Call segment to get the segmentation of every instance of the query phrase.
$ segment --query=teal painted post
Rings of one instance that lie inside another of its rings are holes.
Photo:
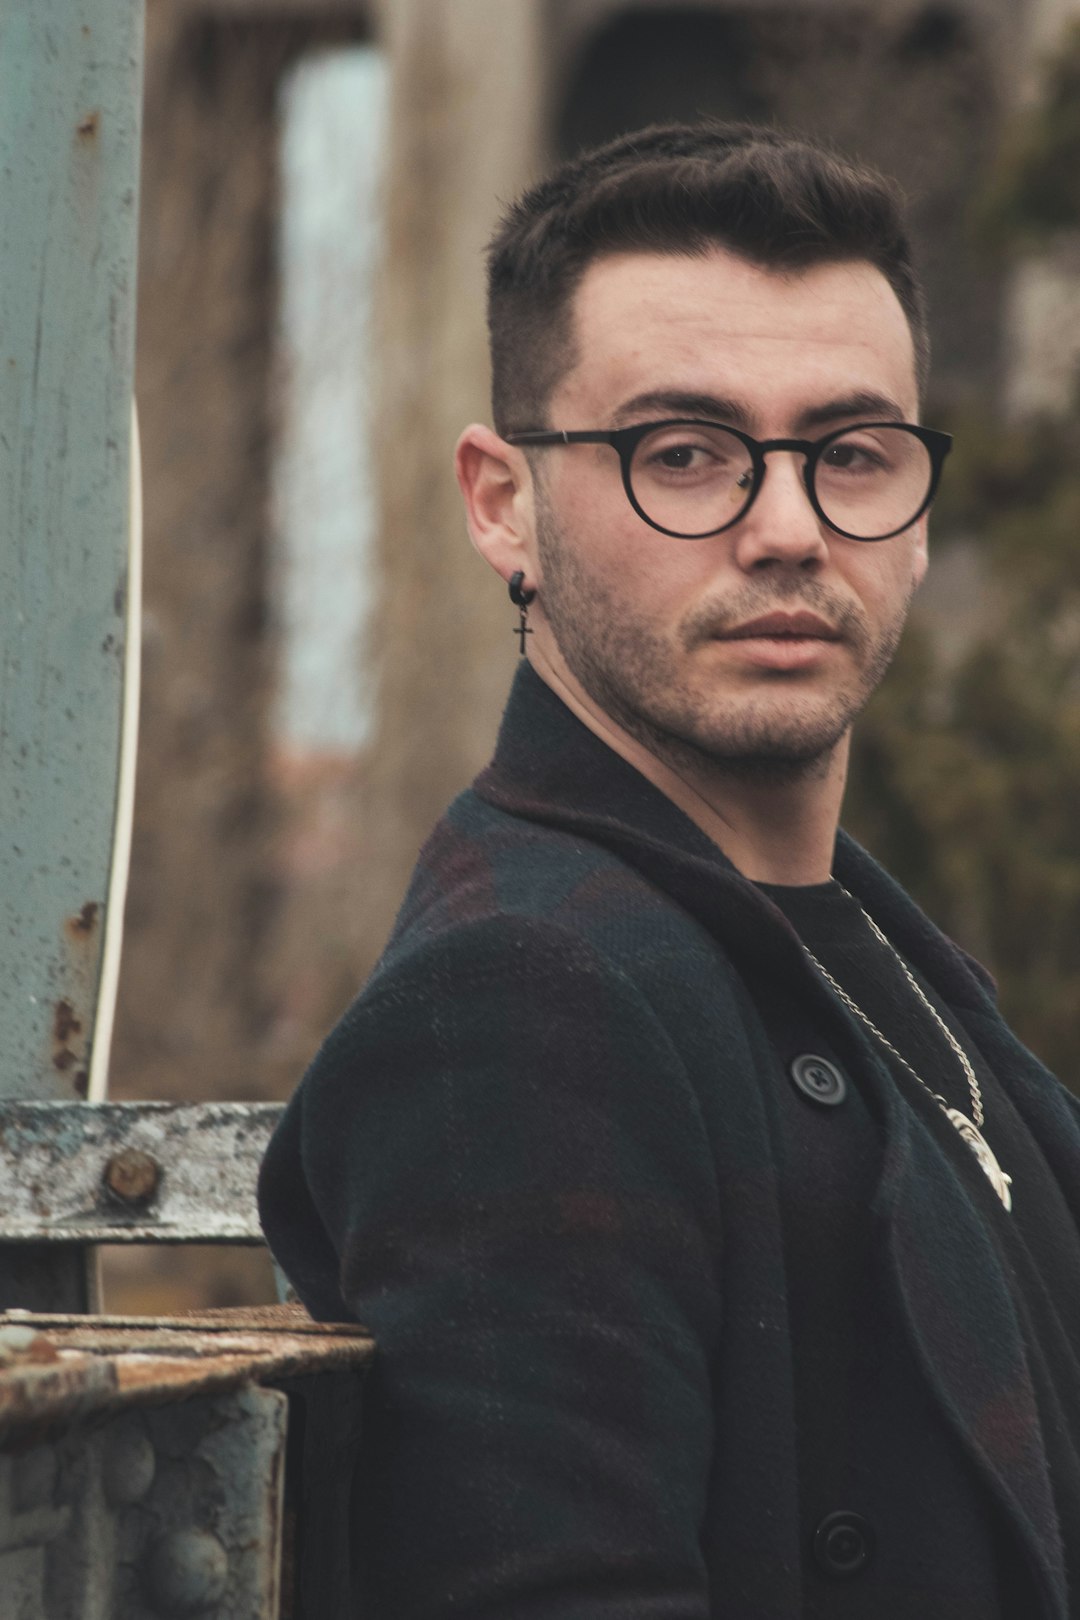
[[[126,797],[121,766],[125,694],[132,700],[136,661],[125,654],[130,617],[131,437],[136,243],[144,0],[2,0],[0,27],[0,1098],[71,1099],[104,1091],[104,1067],[93,1051],[104,965],[117,951],[124,873],[113,869],[118,801]],[[0,1303],[31,1304],[29,1282],[15,1299],[5,1278],[34,1274],[30,1258],[9,1269],[10,1251],[0,1250]],[[59,1283],[70,1307],[75,1283]]]

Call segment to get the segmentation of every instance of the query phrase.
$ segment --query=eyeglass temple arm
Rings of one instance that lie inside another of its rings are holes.
[[[510,444],[559,445],[579,443],[609,444],[613,435],[607,431],[530,430],[505,434],[505,441]]]

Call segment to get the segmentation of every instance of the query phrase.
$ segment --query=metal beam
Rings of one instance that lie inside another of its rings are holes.
[[[0,9],[0,897],[5,923],[0,940],[0,1097],[102,1097],[126,876],[126,824],[130,812],[138,658],[138,602],[130,558],[138,555],[131,444],[136,246],[144,0],[5,0]],[[85,1248],[56,1246],[37,1252],[0,1247],[0,1302],[45,1308],[88,1309],[94,1300],[93,1271]]]
[[[257,1170],[282,1107],[276,1104],[127,1102],[103,1104],[0,1102],[0,1243],[31,1244],[184,1242],[262,1244],[255,1197]]]
[[[131,421],[143,0],[6,0],[0,11],[0,901],[5,921],[0,936],[0,1096],[77,1097],[88,1092],[105,936],[119,924],[113,871],[114,825],[119,789],[127,622]]]

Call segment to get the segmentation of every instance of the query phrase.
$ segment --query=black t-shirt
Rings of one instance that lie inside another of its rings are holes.
[[[984,1134],[1003,1170],[1012,1177],[1012,1212],[1007,1214],[975,1157],[931,1095],[871,1033],[903,1099],[922,1116],[961,1171],[997,1242],[1025,1336],[1065,1549],[1073,1614],[1080,1616],[1080,1237],[1056,1180],[1002,1084],[972,1040],[922,980],[919,986],[967,1053],[983,1095]],[[832,882],[804,887],[758,886],[785,914],[806,945],[929,1087],[970,1118],[974,1112],[969,1087],[957,1055],[912,988],[894,950],[877,939],[857,901]]]

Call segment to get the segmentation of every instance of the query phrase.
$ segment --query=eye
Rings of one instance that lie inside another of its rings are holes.
[[[649,446],[646,453],[646,458],[650,463],[672,471],[685,471],[699,468],[703,465],[716,460],[715,450],[709,445],[690,442],[679,442],[661,446]]]
[[[689,467],[692,463],[695,452],[695,447],[688,445],[675,445],[655,453],[654,459],[661,464],[673,470]]]
[[[841,441],[829,446],[822,459],[829,467],[839,470],[856,470],[861,466],[871,465],[880,460],[862,447],[850,441]]]
[[[857,437],[847,437],[834,441],[825,449],[819,464],[825,473],[848,474],[852,476],[877,474],[889,471],[893,464],[894,457],[889,454],[884,442],[864,434]]]
[[[747,451],[740,441],[719,426],[684,424],[669,425],[646,435],[639,444],[634,459],[635,470],[652,479],[680,482],[710,480],[718,477],[735,481],[747,471]]]

